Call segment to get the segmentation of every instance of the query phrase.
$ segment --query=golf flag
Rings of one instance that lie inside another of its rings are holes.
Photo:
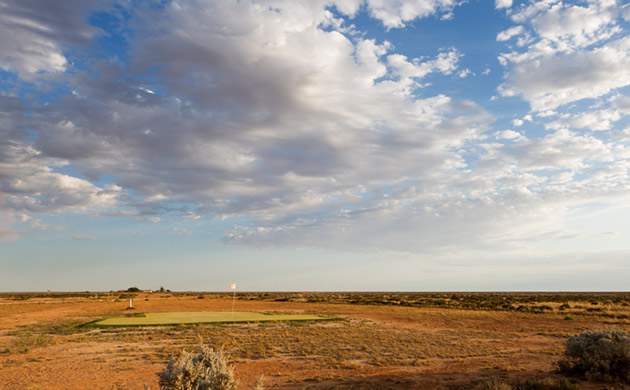
[[[230,285],[230,289],[231,289],[235,290],[236,288],[236,283]]]

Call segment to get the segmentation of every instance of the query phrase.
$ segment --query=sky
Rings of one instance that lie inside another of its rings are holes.
[[[225,291],[235,282],[239,291],[593,291],[630,290],[630,4],[626,1],[492,0],[328,0],[288,1],[136,0],[0,0],[0,291],[110,291],[135,286],[146,289]]]

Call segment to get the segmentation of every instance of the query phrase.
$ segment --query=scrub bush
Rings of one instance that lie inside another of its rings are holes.
[[[158,373],[160,390],[237,390],[238,380],[234,379],[233,368],[229,363],[223,352],[204,345],[200,345],[198,351],[194,353],[185,351],[181,351],[180,355],[172,358],[162,372]],[[263,379],[263,375],[257,380],[253,390],[264,390],[262,385]]]
[[[605,331],[586,331],[576,336],[571,337],[567,340],[564,355],[568,358],[558,362],[560,370],[566,373],[583,375],[588,379],[625,382],[630,384],[630,333],[619,330],[609,330]]]
[[[564,378],[558,380],[554,380],[549,378],[545,378],[543,379],[536,379],[528,380],[514,384],[512,387],[513,390],[573,390],[577,389],[577,385],[571,383],[568,379]]]
[[[234,379],[233,372],[233,367],[229,365],[227,359],[221,351],[217,351],[207,346],[202,345],[196,353],[182,351],[179,356],[171,358],[164,370],[158,374],[159,378],[159,385],[161,390],[235,390],[239,381]]]
[[[508,384],[504,382],[498,380],[494,378],[490,379],[480,383],[476,386],[475,385],[474,390],[513,390],[511,386]]]
[[[493,378],[480,383],[473,390],[576,390],[577,386],[565,378],[555,380],[548,378],[542,378],[531,379],[513,384],[509,384]]]

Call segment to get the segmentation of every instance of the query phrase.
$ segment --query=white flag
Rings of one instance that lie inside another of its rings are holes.
[[[236,288],[236,283],[230,285],[230,289],[231,289],[235,290]]]

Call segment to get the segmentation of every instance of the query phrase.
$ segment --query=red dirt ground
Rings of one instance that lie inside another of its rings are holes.
[[[158,390],[157,372],[162,370],[171,353],[194,346],[194,333],[231,341],[226,351],[234,363],[236,376],[241,382],[240,389],[249,389],[259,375],[265,375],[265,389],[416,389],[457,390],[472,389],[476,382],[494,377],[510,382],[521,379],[547,377],[561,378],[554,365],[561,357],[565,338],[586,329],[611,327],[600,319],[584,317],[569,321],[559,314],[536,314],[448,309],[258,301],[237,301],[238,310],[308,312],[339,316],[346,320],[323,324],[303,324],[298,327],[280,323],[266,327],[255,325],[202,325],[198,327],[147,328],[141,331],[122,328],[113,330],[96,329],[64,331],[68,324],[125,314],[126,301],[112,298],[33,298],[22,301],[0,299],[0,388],[6,390],[91,389]],[[231,310],[232,300],[219,298],[199,299],[195,297],[150,294],[137,297],[134,302],[135,312]],[[608,384],[578,381],[579,390],[622,389]],[[278,346],[270,357],[256,351],[257,343],[264,343],[270,348]],[[381,351],[382,357],[371,362],[362,351]],[[302,347],[307,344],[315,355],[294,352]],[[250,337],[252,347],[242,346]],[[414,357],[415,351],[424,351],[422,356]]]

